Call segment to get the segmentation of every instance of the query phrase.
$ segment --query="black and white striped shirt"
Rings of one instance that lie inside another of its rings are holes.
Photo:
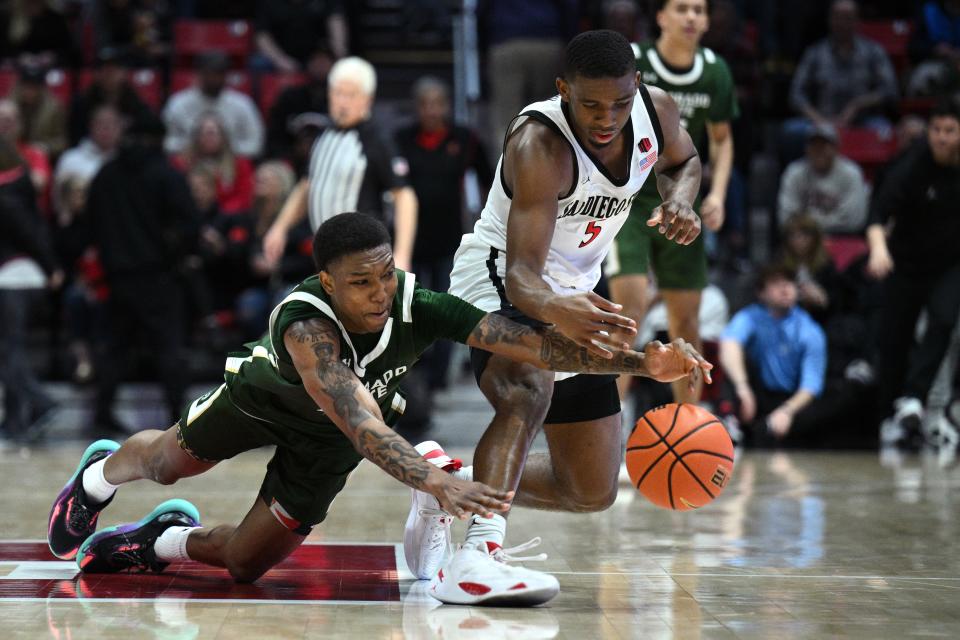
[[[390,190],[407,186],[407,163],[396,151],[393,141],[369,119],[354,127],[344,129],[335,127],[328,128],[317,138],[312,149],[309,170],[308,210],[311,227],[315,230],[323,221],[343,212],[358,211],[375,215],[382,219],[384,214],[383,195]]]

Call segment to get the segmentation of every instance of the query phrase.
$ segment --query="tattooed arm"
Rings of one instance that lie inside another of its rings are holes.
[[[466,342],[469,346],[479,348],[545,369],[556,371],[599,374],[626,374],[648,377],[663,382],[671,382],[688,376],[695,377],[703,374],[709,383],[711,365],[690,345],[680,338],[667,345],[654,341],[646,345],[643,353],[630,350],[614,351],[611,358],[600,357],[551,328],[534,329],[497,314],[487,314],[477,325]]]
[[[480,483],[460,481],[428,462],[403,438],[386,425],[376,401],[356,376],[340,359],[340,335],[336,326],[327,319],[313,318],[291,324],[284,334],[284,344],[309,394],[323,411],[351,441],[359,453],[408,486],[428,492],[436,496],[447,511],[459,517],[474,513],[489,517],[491,510],[502,511],[508,509],[512,493],[497,491]]]

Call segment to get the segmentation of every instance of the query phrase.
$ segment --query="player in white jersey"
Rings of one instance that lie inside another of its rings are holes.
[[[508,129],[497,178],[475,232],[465,236],[455,259],[450,291],[481,308],[535,326],[552,325],[588,352],[608,357],[632,344],[636,323],[619,313],[620,307],[592,292],[600,276],[600,265],[644,180],[654,169],[664,203],[652,212],[648,223],[679,244],[690,244],[700,232],[700,221],[691,207],[700,185],[700,162],[691,139],[679,125],[678,109],[665,92],[641,85],[629,41],[612,31],[590,31],[577,36],[568,44],[563,78],[557,78],[558,98],[528,106]],[[620,405],[613,377],[576,375],[555,383],[554,376],[497,356],[486,358],[473,351],[472,359],[480,387],[495,409],[495,417],[481,439],[474,455],[474,477],[496,488],[517,491],[514,504],[543,509],[585,512],[608,508],[616,496],[621,454]],[[534,604],[550,599],[560,589],[554,577],[538,572],[541,599],[512,599],[510,566],[489,560],[510,559],[502,547],[506,525],[504,517],[472,518],[465,543],[439,571],[422,571],[420,578],[436,572],[429,592],[443,602]],[[443,538],[442,521],[418,528],[415,513],[409,520],[405,546],[427,549]],[[550,454],[528,455],[528,448],[543,424]],[[415,500],[415,508],[423,514],[432,514],[423,501]],[[427,456],[442,460],[437,448]]]

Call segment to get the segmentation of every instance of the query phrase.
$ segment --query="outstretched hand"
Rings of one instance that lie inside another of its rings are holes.
[[[560,311],[551,315],[556,330],[594,355],[608,359],[613,357],[613,351],[629,350],[636,335],[636,322],[628,317],[619,315],[623,305],[614,303],[593,292],[589,292],[555,299]]]
[[[690,389],[694,390],[700,377],[703,377],[706,383],[712,383],[711,371],[713,366],[691,345],[680,337],[665,345],[659,341],[651,341],[644,347],[645,364],[650,377],[660,382],[672,382],[688,376]]]
[[[472,513],[487,518],[491,517],[494,513],[505,513],[509,511],[514,492],[497,490],[483,483],[463,480],[459,479],[452,475],[444,473],[438,475],[439,481],[427,490],[439,500],[441,508],[461,520],[467,519]]]
[[[647,222],[648,227],[657,226],[659,233],[663,234],[668,240],[672,240],[681,245],[689,245],[698,237],[701,231],[701,221],[699,217],[689,204],[676,201],[665,201],[659,206],[655,208]]]

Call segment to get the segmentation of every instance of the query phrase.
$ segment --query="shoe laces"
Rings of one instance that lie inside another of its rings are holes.
[[[452,522],[453,518],[449,513],[442,509],[426,507],[418,510],[418,515],[431,521],[430,534],[429,540],[431,549],[446,543],[446,534],[447,528]]]
[[[76,531],[86,531],[96,522],[99,512],[89,507],[81,501],[80,496],[76,495],[69,510],[68,519],[68,525],[71,530]]]
[[[547,553],[541,553],[531,556],[524,556],[514,555],[531,549],[541,545],[542,539],[538,536],[522,544],[508,548],[499,548],[490,554],[493,559],[501,563],[535,561],[544,561],[548,559]]]

